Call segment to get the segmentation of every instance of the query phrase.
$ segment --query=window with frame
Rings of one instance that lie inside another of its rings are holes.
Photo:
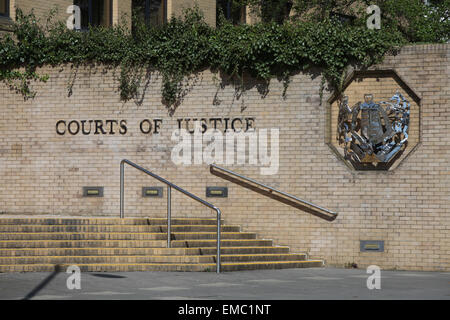
[[[144,23],[148,26],[156,26],[164,24],[166,21],[166,0],[132,0],[132,9],[134,17],[138,23]]]
[[[223,16],[234,24],[240,24],[245,23],[246,17],[245,19],[246,11],[245,6],[236,1],[230,0],[216,0],[216,21],[219,21],[219,16],[223,14]]]
[[[73,4],[80,7],[81,15],[81,29],[85,30],[89,28],[89,26],[97,27],[99,26],[108,27],[112,25],[112,0],[74,0]]]
[[[0,0],[0,16],[3,17],[9,17],[9,0]]]

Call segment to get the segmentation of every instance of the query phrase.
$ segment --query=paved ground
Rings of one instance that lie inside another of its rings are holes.
[[[276,299],[291,300],[314,299],[441,299],[450,300],[450,273],[434,272],[381,271],[381,289],[368,290],[366,282],[369,275],[364,269],[313,268],[309,269],[292,269],[232,272],[218,275],[214,273],[177,273],[155,272],[97,273],[81,273],[81,289],[68,289],[66,284],[69,274],[65,273],[0,273],[0,299],[43,299],[47,300],[60,299],[79,300],[110,299],[164,299],[168,300],[185,299],[198,299],[267,300]]]

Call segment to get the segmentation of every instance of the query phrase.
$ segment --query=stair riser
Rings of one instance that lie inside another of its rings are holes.
[[[269,261],[302,261],[306,259],[306,256],[303,254],[270,254],[266,255],[229,255],[231,256],[223,255],[221,256],[221,260],[223,263],[228,262],[253,262],[260,261],[258,262]]]
[[[38,264],[83,264],[102,263],[106,264],[117,263],[128,263],[132,264],[137,263],[215,263],[215,256],[209,255],[202,256],[184,255],[174,255],[160,256],[154,255],[152,256],[71,256],[49,257],[42,256],[24,257],[0,257],[0,265]],[[297,254],[286,254],[274,255],[222,255],[221,260],[223,262],[244,262],[267,261],[300,261],[305,260],[305,255]]]
[[[221,240],[221,246],[226,247],[252,246],[272,246],[272,240],[254,240],[248,239],[250,240]],[[173,240],[172,243],[172,247],[176,248],[179,247],[216,247],[216,241],[212,240],[189,240],[185,241],[181,240]]]
[[[0,233],[38,233],[61,232],[73,232],[77,233],[86,232],[101,232],[130,233],[149,232],[147,233],[167,232],[167,226],[127,225],[105,225],[101,226],[91,225],[81,225],[77,226],[63,225],[27,225],[23,226],[13,225],[0,225]],[[217,228],[215,225],[183,225],[174,225],[170,228],[172,232],[216,232]],[[221,231],[224,232],[239,232],[240,230],[239,226],[222,226]]]
[[[0,241],[5,240],[25,241],[36,240],[64,240],[68,241],[73,240],[167,240],[167,234],[163,233],[8,233],[0,234]],[[217,239],[217,233],[172,233],[172,240],[205,239]],[[256,239],[256,234],[250,233],[221,233],[221,239]]]
[[[140,241],[116,240],[80,240],[76,241],[14,241],[8,242],[4,241],[0,241],[0,248],[90,248],[88,247],[97,248],[103,248],[101,247],[110,248],[161,248],[167,245],[167,241],[158,240]]]
[[[208,248],[132,248],[78,248],[74,249],[68,248],[40,248],[18,249],[0,249],[0,257],[43,256],[73,256],[120,255],[202,255],[216,255],[216,249],[212,247]],[[221,247],[221,254],[284,254],[289,252],[289,247],[248,247],[226,248]]]
[[[175,240],[200,240],[213,239],[217,239],[217,233],[213,232],[215,233],[172,233],[172,239]],[[256,234],[252,233],[245,233],[241,232],[239,233],[221,233],[221,239],[256,239]]]
[[[173,272],[177,271],[181,272],[192,271],[206,271],[210,269],[210,267],[206,267],[206,268],[199,264],[194,264],[187,266],[179,265],[175,264],[171,265],[146,265],[142,264],[130,265],[86,265],[80,266],[81,272],[125,272],[148,271],[156,271]],[[16,265],[12,266],[0,266],[0,273],[9,272],[52,272],[56,271],[61,272],[65,272],[70,265],[61,265],[57,266],[53,265]]]
[[[133,241],[125,240],[94,240],[54,241],[0,241],[0,248],[86,248],[91,247],[96,248],[100,247],[115,248],[153,248],[164,247],[167,245],[167,241],[159,240],[137,240]],[[216,247],[216,241],[212,240],[173,240],[171,243],[174,248],[186,247],[190,248],[195,247]],[[272,240],[243,240],[222,240],[221,245],[225,247],[230,246],[234,247],[243,246],[272,246]]]
[[[151,218],[147,219],[143,218],[126,218],[122,219],[116,218],[93,218],[85,219],[81,218],[77,219],[57,218],[0,218],[0,225],[67,225],[167,225],[167,219],[161,218]],[[170,220],[172,225],[217,225],[217,219],[204,219],[182,218],[174,218]]]
[[[125,264],[148,263],[214,263],[214,258],[211,256],[195,256],[183,255],[175,256],[177,255],[167,256],[155,256],[126,257],[128,256],[97,256],[57,257],[30,257],[8,258],[0,258],[0,265],[9,265],[32,264],[66,264],[70,265],[85,264]]]
[[[240,271],[254,270],[275,269],[299,268],[323,267],[323,261],[318,262],[314,261],[305,261],[303,262],[285,262],[287,263],[279,262],[272,263],[268,262],[263,264],[250,264],[228,265],[222,265],[221,270],[225,272]]]
[[[216,268],[215,264],[200,264],[184,265],[180,264],[164,265],[160,265],[156,264],[152,265],[139,264],[133,265],[100,265],[79,265],[81,272],[121,272],[144,271],[163,271],[168,272],[172,271],[187,272],[194,272],[207,271],[214,272]],[[324,263],[317,261],[306,261],[304,262],[282,262],[255,264],[222,264],[221,271],[227,272],[228,271],[255,270],[270,269],[299,268],[322,267]],[[54,272],[56,268],[60,272],[65,272],[70,265],[60,265],[57,267],[53,265],[14,265],[12,266],[0,266],[0,272]]]

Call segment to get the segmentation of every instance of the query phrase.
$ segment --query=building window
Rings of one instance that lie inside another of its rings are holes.
[[[89,28],[89,26],[97,27],[100,26],[107,27],[112,25],[112,0],[74,0],[73,4],[79,6],[81,11],[81,29],[85,30]]]
[[[262,3],[261,9],[261,18],[262,22],[275,22],[281,24],[289,18],[293,3],[291,0],[267,0]]]
[[[132,8],[134,17],[138,23],[144,23],[148,26],[156,26],[164,24],[166,21],[166,0],[132,0]]]
[[[0,0],[0,16],[7,17],[9,17],[9,0]]]
[[[234,24],[240,24],[245,23],[245,16],[246,12],[245,10],[245,6],[241,4],[237,1],[229,0],[217,0],[216,5],[216,21],[219,21],[219,17],[223,14],[223,16]]]

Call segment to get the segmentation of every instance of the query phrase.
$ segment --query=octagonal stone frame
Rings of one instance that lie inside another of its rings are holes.
[[[412,142],[408,141],[407,147],[398,155],[387,164],[379,164],[378,166],[368,165],[362,165],[357,167],[344,158],[343,154],[339,151],[333,140],[334,134],[332,129],[333,125],[332,112],[333,105],[338,99],[340,94],[336,92],[333,93],[327,101],[326,109],[325,130],[325,142],[341,162],[345,164],[352,172],[371,171],[382,171],[386,172],[394,170],[416,150],[421,143],[422,139],[422,116],[421,99],[409,85],[392,69],[386,69],[382,70],[354,70],[347,78],[344,82],[342,89],[342,93],[343,95],[352,82],[368,78],[375,79],[378,81],[382,78],[392,78],[398,86],[398,88],[403,90],[413,101],[408,101],[412,104],[414,102],[417,106],[416,116],[418,117],[417,136],[416,141]],[[375,101],[380,101],[380,99],[375,96]],[[395,89],[393,89],[391,96],[395,94]],[[359,97],[359,101],[362,101],[363,97]]]

